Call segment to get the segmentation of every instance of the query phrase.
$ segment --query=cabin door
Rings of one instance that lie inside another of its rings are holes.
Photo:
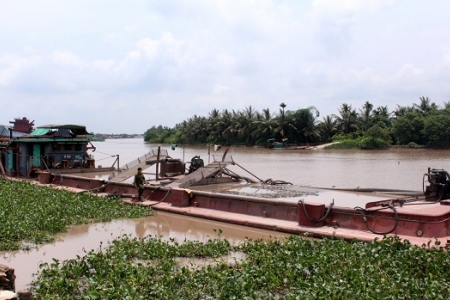
[[[14,152],[11,150],[9,150],[5,153],[7,153],[7,157],[6,166],[7,172],[14,170]]]
[[[40,160],[41,154],[40,144],[34,144],[33,147],[33,152],[32,167],[40,167],[41,165],[41,158]]]

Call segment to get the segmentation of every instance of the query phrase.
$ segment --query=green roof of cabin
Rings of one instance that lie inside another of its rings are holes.
[[[51,124],[53,125],[46,125],[37,127],[30,135],[35,136],[41,136],[46,135],[48,134],[50,130],[59,129],[66,129],[70,130],[76,135],[86,135],[90,134],[87,131],[85,126],[69,124],[57,125]]]

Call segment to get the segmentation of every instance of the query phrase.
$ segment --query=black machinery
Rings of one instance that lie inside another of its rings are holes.
[[[194,156],[191,160],[191,162],[189,168],[188,174],[192,173],[201,167],[204,167],[204,163],[203,159],[200,158],[200,156]]]
[[[432,169],[428,168],[428,173],[425,173],[423,179],[423,189],[425,197],[429,198],[433,198],[439,201],[446,199],[450,199],[450,174],[446,171],[442,169]],[[428,181],[428,185],[426,187],[426,180]]]

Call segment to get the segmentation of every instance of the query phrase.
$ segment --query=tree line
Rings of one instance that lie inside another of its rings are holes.
[[[254,146],[269,146],[272,141],[284,141],[290,144],[301,145],[315,145],[337,141],[341,142],[334,147],[346,148],[357,147],[369,149],[383,148],[393,145],[408,145],[412,147],[450,147],[450,102],[444,102],[442,108],[427,97],[422,96],[417,103],[407,106],[397,105],[396,109],[390,112],[386,106],[375,107],[367,100],[360,109],[353,108],[351,104],[343,103],[338,110],[338,114],[327,115],[320,120],[319,111],[313,106],[292,110],[287,109],[287,105],[282,101],[277,112],[272,112],[267,108],[257,112],[251,105],[240,111],[226,109],[222,111],[214,109],[206,116],[194,116],[178,124],[173,128],[158,126],[153,126],[144,133],[144,141],[151,143],[212,144]]]

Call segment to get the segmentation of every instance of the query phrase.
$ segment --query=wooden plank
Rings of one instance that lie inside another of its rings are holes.
[[[186,188],[192,185],[192,184],[201,180],[204,178],[208,178],[219,173],[221,171],[229,165],[225,162],[214,162],[198,169],[192,173],[187,175],[181,179],[173,182],[168,185],[169,187],[173,187]]]
[[[109,180],[111,182],[123,182],[137,173],[138,168],[142,168],[144,170],[152,166],[157,163],[157,156],[152,156],[148,158],[129,168],[130,169],[123,170],[120,173]],[[160,158],[160,162],[165,160],[168,156],[161,156]]]
[[[109,180],[109,182],[123,182],[127,180],[129,178],[133,176],[137,173],[138,168],[142,168],[144,170],[150,167],[152,165],[147,164],[146,161],[143,161],[132,167],[126,170],[121,172],[117,175]]]

